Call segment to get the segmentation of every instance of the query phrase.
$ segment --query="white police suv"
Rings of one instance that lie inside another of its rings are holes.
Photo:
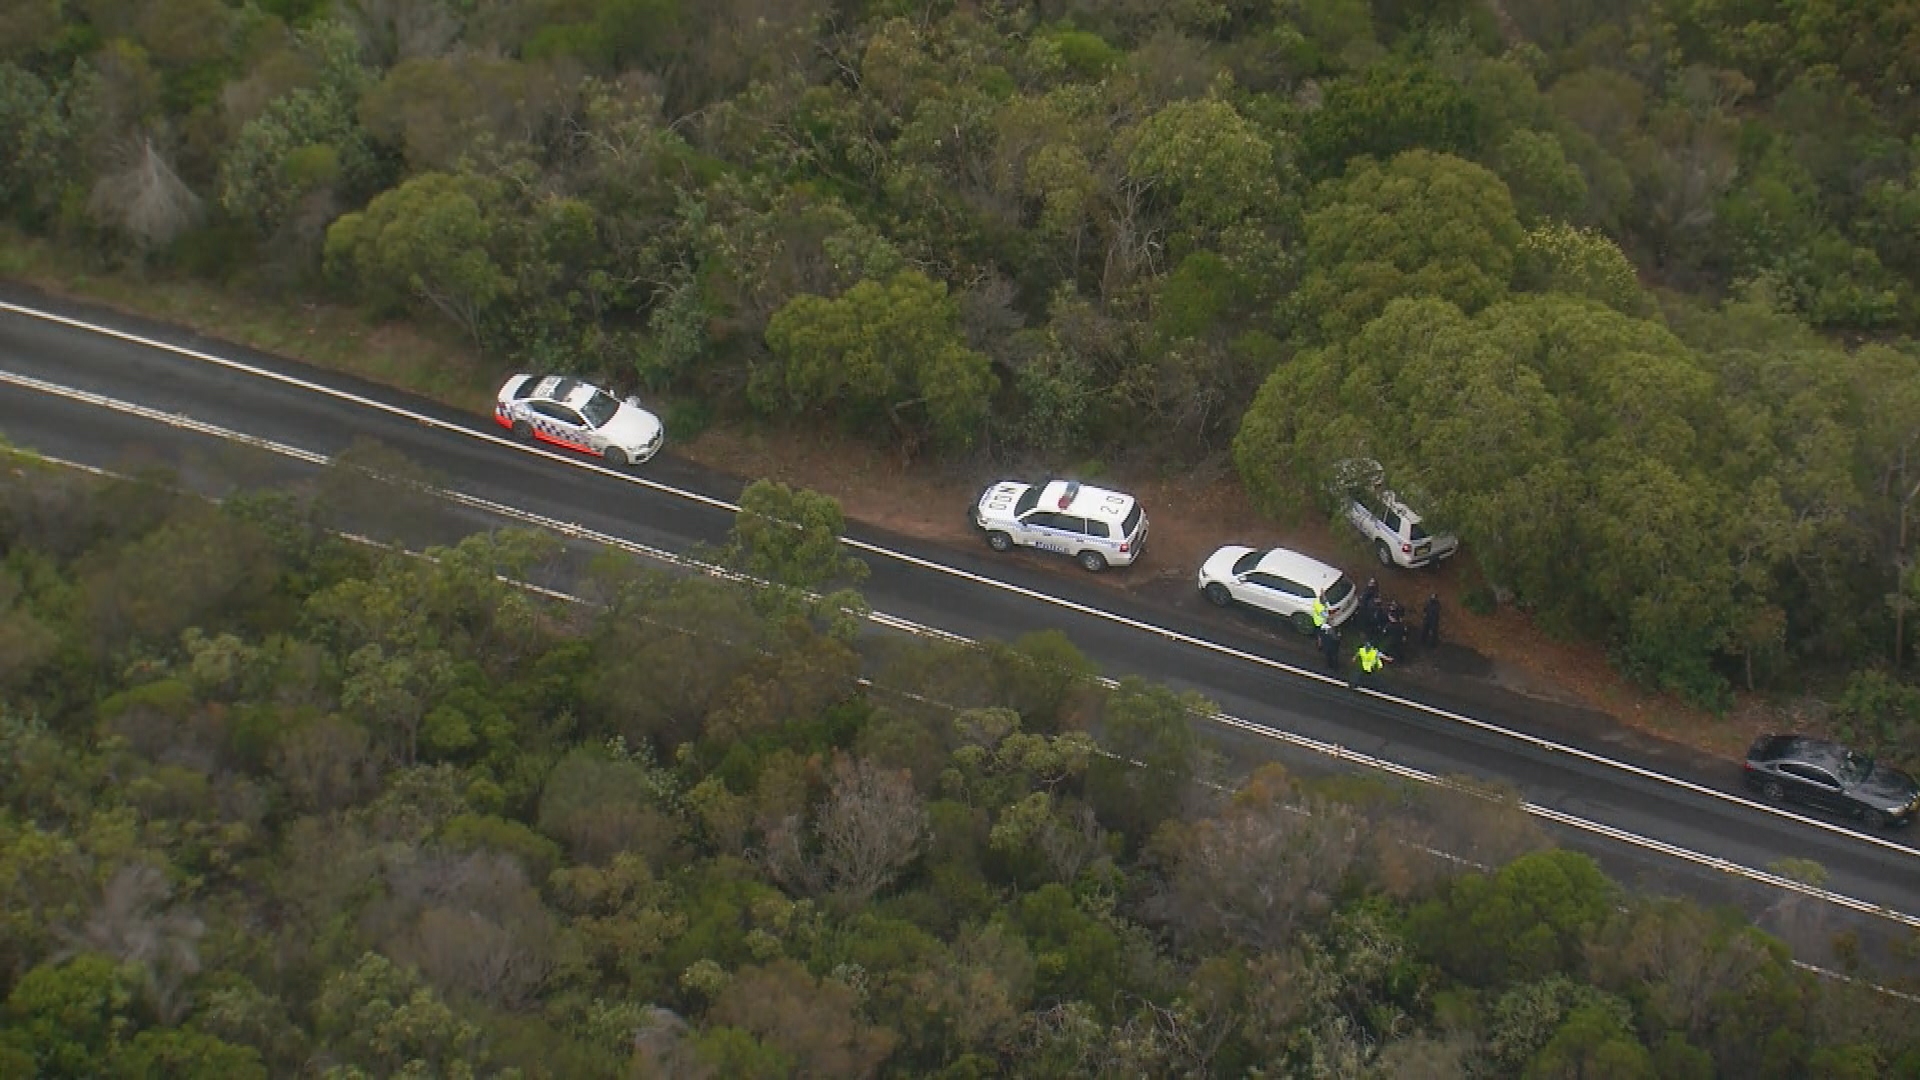
[[[1038,484],[1002,480],[983,491],[969,515],[973,524],[984,533],[990,548],[1003,553],[1019,545],[1071,556],[1086,570],[1096,572],[1111,566],[1126,566],[1139,557],[1148,533],[1148,518],[1133,496],[1071,481],[1053,480]]]
[[[657,453],[664,442],[663,425],[632,396],[621,402],[592,384],[571,376],[515,374],[504,383],[497,394],[495,420],[522,439],[538,440],[601,457],[610,465],[621,466],[645,462]]]

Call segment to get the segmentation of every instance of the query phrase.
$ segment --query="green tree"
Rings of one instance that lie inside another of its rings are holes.
[[[1651,1057],[1628,1025],[1606,1009],[1590,1006],[1575,1011],[1527,1066],[1523,1076],[1528,1080],[1579,1080],[1594,1076],[1618,1077],[1627,1080],[1651,1080],[1656,1075]]]
[[[795,489],[776,481],[761,478],[743,490],[733,529],[729,561],[756,577],[778,584],[806,588],[838,581],[858,581],[865,577],[866,564],[848,553],[841,543],[846,524],[837,499],[805,489]]]
[[[1091,760],[1087,780],[1087,791],[1102,821],[1125,835],[1130,845],[1142,845],[1161,822],[1179,813],[1191,783],[1202,765],[1202,749],[1193,728],[1194,718],[1215,712],[1213,706],[1195,694],[1180,694],[1129,676],[1105,699],[1095,735],[1105,753]]]
[[[367,89],[359,105],[358,116],[371,136],[403,147],[409,165],[420,171],[458,171],[464,159],[482,153],[514,154],[530,132],[541,129],[562,101],[563,87],[548,69],[505,58],[470,53],[405,59],[387,71],[378,84]]]
[[[441,173],[426,173],[413,178],[374,199],[364,211],[341,216],[327,231],[325,258],[329,273],[371,304],[385,307],[401,296],[425,302],[465,332],[478,347],[482,345],[489,307],[506,293],[510,281],[488,250],[496,226],[490,215],[491,194],[484,183]]]
[[[1345,176],[1320,188],[1305,223],[1304,279],[1294,307],[1323,340],[1338,340],[1353,334],[1396,296],[1426,294],[1447,300],[1470,314],[1502,298],[1511,279],[1515,256],[1524,236],[1506,188],[1494,174],[1473,163],[1422,149],[1402,153],[1383,166],[1369,158],[1356,161]]]
[[[1129,176],[1147,185],[1151,198],[1168,205],[1176,222],[1202,240],[1224,228],[1272,216],[1279,208],[1280,188],[1275,179],[1281,163],[1270,140],[1227,101],[1216,99],[1190,99],[1172,102],[1148,117],[1122,139],[1129,146],[1127,168]]]
[[[798,414],[832,410],[854,431],[884,422],[897,438],[911,447],[927,437],[944,446],[967,447],[976,437],[996,382],[986,357],[966,347],[957,328],[958,309],[945,286],[916,271],[904,271],[884,282],[862,281],[837,298],[804,295],[793,298],[769,322],[765,340],[778,361],[756,370],[749,392],[756,405],[765,411]]]
[[[1523,856],[1492,875],[1472,875],[1456,880],[1445,896],[1422,904],[1411,913],[1408,928],[1411,939],[1427,954],[1462,979],[1480,985],[1496,986],[1510,979],[1579,972],[1582,943],[1608,918],[1615,889],[1589,857],[1572,852],[1550,851]]]
[[[0,211],[26,227],[43,227],[59,207],[63,194],[80,183],[80,134],[87,121],[85,87],[83,81],[51,82],[10,62],[0,62],[0,158],[10,163],[0,178]],[[10,38],[0,27],[0,41]]]
[[[1548,221],[1529,230],[1516,253],[1513,285],[1518,291],[1557,292],[1589,298],[1623,313],[1638,314],[1648,307],[1634,267],[1617,245],[1595,230],[1583,229]]]
[[[178,1029],[163,1031],[141,1031],[114,1060],[112,1075],[132,1080],[150,1078],[157,1080],[265,1080],[269,1073],[252,1047],[238,1046],[207,1034]]]
[[[1562,139],[1550,132],[1517,128],[1505,136],[1493,150],[1493,166],[1512,193],[1516,208],[1523,220],[1542,223],[1551,218],[1581,218],[1587,214],[1590,195],[1587,181],[1579,167],[1569,159]]]
[[[477,1074],[475,1066],[485,1061],[481,1029],[461,1018],[428,988],[413,969],[400,966],[376,953],[365,953],[350,969],[337,972],[326,980],[315,1003],[316,1031],[346,1064],[377,1074],[404,1073],[471,1077]]]
[[[276,236],[305,198],[338,194],[352,199],[376,180],[380,167],[354,112],[367,77],[357,58],[358,46],[351,28],[335,20],[318,20],[296,33],[296,46],[313,75],[271,100],[241,128],[220,163],[219,204],[229,217],[250,234],[261,238]]]
[[[1417,148],[1445,155],[1474,156],[1484,138],[1483,121],[1475,104],[1457,84],[1424,64],[1384,63],[1370,67],[1364,74],[1337,81],[1328,88],[1323,106],[1310,114],[1300,141],[1310,173],[1319,176],[1335,176],[1354,158],[1365,156],[1386,159]]]
[[[112,960],[90,952],[57,965],[43,965],[27,973],[12,989],[4,1006],[10,1025],[0,1038],[33,1059],[35,1075],[51,1079],[92,1077],[107,1073],[114,1058],[133,1032],[133,984]]]

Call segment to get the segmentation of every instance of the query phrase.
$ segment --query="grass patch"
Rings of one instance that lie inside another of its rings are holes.
[[[265,297],[194,281],[160,277],[145,279],[88,268],[83,260],[39,238],[0,227],[0,275],[57,296],[101,304],[118,310],[188,327],[197,332],[423,396],[468,411],[488,411],[503,366],[480,359],[451,333],[439,335],[431,328],[403,322],[374,323],[350,307]]]

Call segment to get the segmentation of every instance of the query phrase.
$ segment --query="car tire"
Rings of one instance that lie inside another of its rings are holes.
[[[532,441],[534,436],[531,426],[524,420],[515,420],[512,426],[512,432],[515,438],[524,441]]]
[[[1868,829],[1877,831],[1885,828],[1888,823],[1887,815],[1876,809],[1869,808],[1864,811],[1861,818],[1863,823]]]
[[[1230,591],[1223,585],[1216,582],[1208,584],[1203,591],[1205,596],[1213,605],[1223,608],[1230,606],[1232,599]]]
[[[607,465],[617,468],[625,467],[629,462],[628,456],[624,450],[617,446],[609,446],[603,451],[602,456]]]
[[[1304,612],[1295,612],[1290,617],[1290,621],[1295,630],[1304,635],[1311,636],[1316,632],[1312,616]]]
[[[1090,572],[1097,573],[1106,569],[1108,565],[1107,561],[1103,555],[1096,551],[1084,551],[1077,556],[1077,560],[1084,570]]]
[[[1010,535],[1002,531],[991,531],[986,534],[986,542],[993,551],[1003,553],[1010,551],[1014,545]]]
[[[1786,793],[1782,784],[1776,780],[1766,780],[1762,787],[1762,793],[1769,800],[1775,802],[1784,801]]]
[[[1390,547],[1384,541],[1376,541],[1374,546],[1376,558],[1385,567],[1391,568],[1395,565]]]

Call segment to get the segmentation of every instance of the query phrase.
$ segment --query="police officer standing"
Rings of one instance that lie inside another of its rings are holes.
[[[1349,688],[1354,690],[1364,678],[1370,685],[1374,675],[1382,669],[1386,663],[1391,662],[1391,658],[1386,656],[1369,640],[1364,640],[1356,652],[1357,670],[1349,676]]]
[[[1340,672],[1340,635],[1337,629],[1330,625],[1322,625],[1319,634],[1319,644],[1329,672],[1336,675]]]
[[[1436,648],[1439,642],[1441,607],[1436,593],[1431,593],[1425,605],[1421,638],[1423,646]]]
[[[1408,633],[1402,608],[1397,601],[1389,601],[1385,607],[1384,625],[1383,632],[1386,642],[1385,652],[1389,658],[1397,659],[1405,654]]]

